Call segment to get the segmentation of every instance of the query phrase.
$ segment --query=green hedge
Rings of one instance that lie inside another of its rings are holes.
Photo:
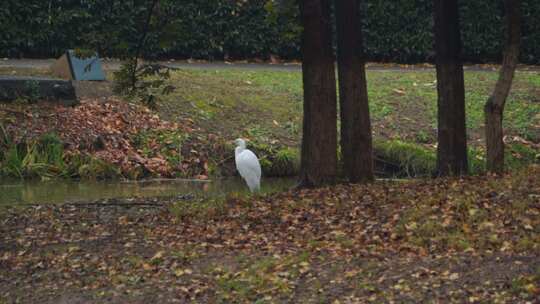
[[[165,57],[213,59],[267,57],[271,54],[276,54],[284,58],[299,58],[299,47],[301,28],[298,22],[298,11],[293,1],[273,0],[210,0],[206,1],[184,0],[162,0],[161,8],[168,12],[166,25],[155,24],[156,32],[148,38],[156,44],[150,54]],[[134,43],[140,29],[136,20],[145,16],[144,9],[148,2],[143,0],[122,1],[106,0],[3,0],[0,11],[0,56],[19,57],[43,57],[58,56],[63,50],[91,44],[104,56],[121,56],[124,48]],[[405,62],[433,61],[431,0],[365,0],[364,4],[364,28],[367,54],[371,60]],[[461,1],[464,60],[471,62],[499,61],[502,37],[503,12],[502,1],[479,0],[475,1]],[[540,0],[523,0],[523,41],[521,61],[525,63],[540,64]],[[168,39],[169,43],[161,43]]]

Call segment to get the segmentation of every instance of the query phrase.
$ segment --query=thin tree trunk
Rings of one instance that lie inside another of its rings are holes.
[[[504,170],[504,153],[503,130],[502,123],[505,104],[511,88],[515,71],[519,58],[519,51],[521,35],[520,30],[520,0],[505,0],[506,24],[506,34],[502,66],[500,71],[499,78],[492,94],[489,98],[484,108],[487,156],[487,167],[488,171],[501,174]]]
[[[434,0],[434,23],[436,58],[437,85],[438,95],[438,138],[437,161],[437,175],[442,176],[467,174],[468,168],[465,111],[465,101],[463,67],[461,60],[461,45],[458,4],[458,0]]]
[[[302,39],[302,48],[303,60],[302,64],[304,93],[304,112],[301,163],[299,186],[304,187],[318,186],[335,182],[337,171],[337,106],[335,70],[332,43],[330,16],[330,0],[301,0],[300,4],[302,24],[304,28]]]
[[[343,172],[350,182],[366,182],[374,180],[373,165],[372,138],[365,69],[365,62],[362,37],[359,0],[336,0],[336,13],[339,79],[341,130],[341,150],[343,162]]]
[[[131,72],[131,84],[130,84],[132,92],[136,90],[137,80],[138,65],[140,56],[141,56],[142,50],[146,41],[147,36],[150,30],[151,23],[153,14],[154,14],[154,10],[160,0],[151,0],[148,5],[148,13],[143,27],[143,31],[136,46],[133,56],[129,59],[133,60],[133,69],[129,72]]]

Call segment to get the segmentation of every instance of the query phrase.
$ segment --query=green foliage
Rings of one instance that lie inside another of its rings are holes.
[[[429,143],[431,140],[430,135],[424,130],[419,130],[415,135],[416,141],[419,143]]]
[[[152,29],[147,37],[149,52],[144,53],[145,58],[154,58],[158,56],[210,59],[264,57],[275,54],[285,58],[299,58],[301,29],[297,1],[267,0],[217,0],[203,1],[185,0],[179,1],[161,0],[151,21]],[[66,49],[89,45],[103,55],[125,57],[125,51],[138,45],[144,19],[148,12],[149,1],[114,1],[104,0],[76,1],[4,0],[0,9],[0,56],[58,56]],[[366,45],[366,53],[371,60],[408,62],[432,60],[432,1],[386,0],[382,1],[368,0],[363,3],[364,34]],[[468,61],[479,62],[500,60],[503,31],[503,6],[501,1],[465,1],[460,3],[464,58]],[[521,62],[540,63],[540,50],[536,47],[540,42],[540,2],[533,0],[524,0],[522,4],[523,18],[523,31]]]
[[[25,153],[20,150],[23,150],[16,145],[13,145],[3,152],[2,167],[2,175],[21,178],[23,177],[23,158],[22,154]]]
[[[58,168],[64,168],[64,162],[63,157],[64,151],[63,144],[59,137],[55,134],[51,133],[48,133],[41,136],[38,140],[36,144],[36,148],[38,152],[42,155],[41,160],[45,163],[52,165]]]
[[[252,149],[259,159],[264,176],[278,177],[289,176],[293,176],[299,174],[300,164],[300,155],[298,150],[280,144],[276,142],[270,143],[266,143],[259,138],[255,138],[254,141],[249,143],[249,149]]]
[[[516,143],[505,144],[505,168],[509,171],[516,171],[525,168],[531,164],[540,163],[540,155],[537,150],[528,146],[528,145]],[[475,175],[486,172],[486,166],[485,151],[470,147],[468,157],[469,157],[470,173]]]
[[[27,91],[28,92],[26,96],[22,96],[20,97],[24,99],[30,103],[35,103],[40,97],[40,92],[39,85],[38,81],[34,80],[29,80],[25,82],[25,86]]]
[[[169,164],[176,167],[180,166],[184,158],[183,153],[185,141],[189,138],[189,134],[183,132],[179,130],[149,130],[149,131],[138,133],[133,139],[134,147],[138,150],[140,150],[142,155],[149,158],[163,156]]]
[[[53,134],[44,134],[37,140],[31,143],[23,144],[19,144],[12,142],[6,147],[6,152],[3,153],[4,157],[1,161],[1,171],[2,175],[10,176],[19,178],[34,177],[40,177],[44,179],[63,176],[66,168],[63,157],[64,153],[63,144],[57,136]]]
[[[48,133],[44,134],[35,140],[27,143],[17,143],[11,139],[4,129],[0,125],[0,176],[4,176],[24,179],[29,178],[39,178],[43,179],[64,178],[70,177],[75,178],[85,178],[100,179],[120,176],[119,170],[112,165],[90,156],[80,154],[68,155],[65,152],[63,143],[57,135],[53,133]]]
[[[471,174],[475,175],[484,173],[486,169],[486,165],[485,152],[477,148],[470,148],[469,146],[468,153],[468,158],[470,174]]]
[[[424,61],[429,58],[432,51],[433,38],[432,37],[432,16],[431,1],[415,1],[400,0],[396,1],[364,1],[363,13],[365,50],[367,56],[377,61],[384,61],[389,60],[402,62],[413,61]]]
[[[419,145],[404,142],[397,140],[393,140],[389,141],[374,141],[374,153],[376,157],[376,163],[380,164],[385,174],[391,173],[392,175],[399,176],[415,177],[422,176],[430,176],[435,170],[436,157],[435,153]]]
[[[71,177],[85,179],[107,179],[120,177],[121,173],[119,169],[115,166],[102,160],[86,155],[81,154],[77,154],[68,158],[67,162],[68,166],[66,174]]]
[[[131,25],[128,29],[118,25],[113,30],[129,29],[128,34],[120,33],[121,43],[119,49],[120,55],[125,61],[118,72],[114,72],[114,91],[129,98],[138,100],[152,109],[156,109],[159,96],[169,95],[174,87],[164,84],[170,76],[168,68],[151,62],[140,63],[140,58],[154,59],[157,51],[167,47],[172,42],[169,31],[175,30],[168,27],[169,24],[173,24],[172,18],[177,12],[171,1],[163,0],[144,1],[139,7],[134,1],[135,12],[131,15],[124,16]]]
[[[524,168],[533,163],[540,163],[540,156],[539,151],[532,148],[526,145],[517,143],[514,143],[505,145],[505,164],[508,169],[513,170]]]
[[[396,140],[388,141],[374,141],[374,152],[378,169],[385,175],[391,175],[399,177],[416,177],[429,176],[435,172],[436,160],[436,153],[435,149],[429,149],[417,144],[409,143]],[[508,171],[515,171],[526,167],[532,164],[540,162],[540,157],[535,149],[523,144],[514,143],[506,145],[505,152],[505,164]],[[477,148],[469,148],[468,155],[470,174],[476,175],[486,173],[485,158],[485,152]]]
[[[22,54],[36,56],[58,56],[68,49],[82,48],[96,50],[101,54],[125,58],[127,49],[133,49],[137,47],[145,18],[148,14],[148,0],[123,1],[96,0],[84,1],[50,1],[30,0],[22,2],[14,0],[5,0],[0,7],[0,49],[3,56],[17,56]],[[159,9],[155,9],[155,17],[152,21],[153,28],[160,29],[159,32],[153,31],[146,38],[157,48],[163,49],[167,44],[162,41],[166,32],[163,28],[176,14],[173,4],[177,1],[160,0]]]
[[[4,153],[8,150],[9,146],[11,146],[11,139],[4,126],[1,122],[0,125],[0,161],[4,159],[5,155]]]
[[[119,71],[114,72],[114,85],[113,89],[115,93],[122,95],[140,102],[152,109],[156,109],[158,104],[159,98],[169,94],[174,90],[173,86],[167,84],[166,82],[170,77],[169,69],[163,66],[156,64],[146,64],[138,65],[138,59],[132,58],[123,63]]]
[[[280,175],[287,176],[294,175],[298,173],[300,169],[300,158],[299,151],[291,148],[286,147],[281,149],[276,153],[275,158],[273,164],[273,169],[282,174]]]

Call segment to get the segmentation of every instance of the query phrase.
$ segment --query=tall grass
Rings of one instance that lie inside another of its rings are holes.
[[[4,140],[2,145],[3,151],[2,155],[0,172],[5,176],[20,178],[27,178],[40,177],[45,179],[65,176],[66,172],[66,165],[63,158],[64,154],[63,144],[59,138],[54,134],[45,134],[33,142],[25,143],[17,143],[8,137],[4,129]]]
[[[0,176],[23,179],[32,178],[50,179],[59,178],[107,178],[119,176],[119,171],[110,164],[92,157],[78,154],[69,156],[65,153],[64,144],[56,134],[52,133],[48,133],[41,136],[34,141],[17,143],[9,136],[4,128],[0,125]]]

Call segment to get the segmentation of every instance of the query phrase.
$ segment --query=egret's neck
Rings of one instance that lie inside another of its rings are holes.
[[[245,150],[245,147],[241,146],[237,146],[235,149],[235,156],[237,156]]]

